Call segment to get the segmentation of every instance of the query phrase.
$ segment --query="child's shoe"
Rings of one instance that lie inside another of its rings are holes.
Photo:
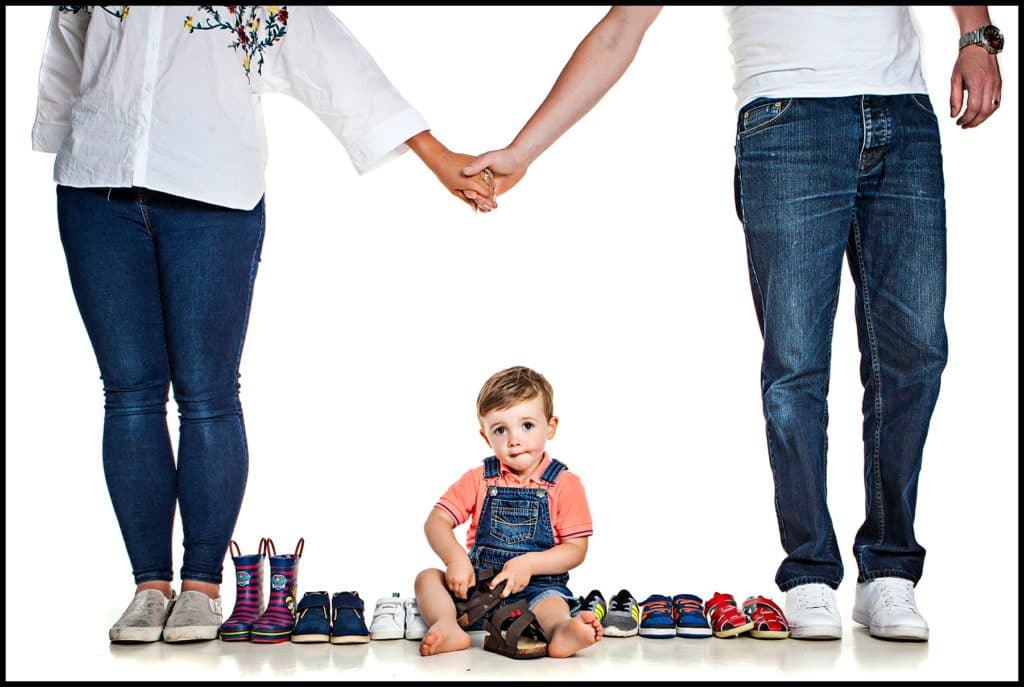
[[[364,618],[364,603],[357,592],[340,592],[334,594],[332,598],[332,622],[330,642],[334,644],[343,644],[366,643],[370,641],[370,633],[366,626]]]
[[[253,625],[250,633],[252,641],[256,643],[276,643],[287,642],[293,632],[296,612],[297,580],[297,570],[304,546],[304,539],[299,539],[294,554],[274,555],[269,556],[270,566],[271,592],[266,610]]]
[[[262,582],[266,565],[266,555],[274,546],[270,539],[261,538],[257,554],[241,555],[240,548],[234,540],[229,543],[236,571],[236,595],[234,609],[229,617],[220,628],[220,638],[224,641],[249,641],[252,625],[264,611],[264,599]]]
[[[427,632],[428,628],[425,622],[419,612],[417,602],[415,598],[404,599],[403,606],[404,606],[405,628],[405,638],[411,640],[420,640],[424,638]]]
[[[405,634],[405,612],[402,600],[397,592],[391,596],[378,599],[370,627],[370,635],[373,640],[402,639]]]
[[[158,589],[146,589],[137,593],[128,607],[109,631],[109,639],[113,642],[154,642],[160,640],[168,616],[173,607],[173,598],[169,599]]]
[[[607,604],[603,596],[599,590],[593,589],[586,597],[582,598],[579,611],[590,611],[595,613],[596,619],[603,624],[603,621],[607,613]]]
[[[761,639],[784,639],[790,636],[789,625],[781,608],[770,599],[762,596],[751,596],[746,599],[743,605],[744,616],[750,621],[754,623],[754,627],[750,632],[750,636]]]
[[[651,595],[641,603],[641,618],[639,628],[639,635],[643,637],[658,638],[664,638],[675,637],[676,631],[672,611],[672,601],[668,596],[660,595]]]
[[[705,604],[705,613],[715,637],[726,638],[737,636],[752,629],[755,625],[745,617],[737,607],[736,602],[733,596],[716,592]]]
[[[611,637],[628,637],[637,635],[639,630],[640,616],[640,608],[638,603],[628,590],[622,588],[609,602],[608,611],[602,623],[604,627],[604,636]]]
[[[294,629],[291,636],[291,641],[298,643],[313,643],[330,641],[331,625],[329,620],[330,610],[329,594],[325,591],[305,592],[298,606]]]
[[[704,638],[711,637],[712,631],[703,613],[703,601],[698,596],[690,594],[678,594],[673,597],[673,613],[675,620],[675,632],[677,636],[687,638]]]

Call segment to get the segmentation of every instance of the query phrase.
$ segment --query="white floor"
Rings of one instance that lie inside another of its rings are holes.
[[[304,644],[256,645],[245,643],[202,642],[188,645],[112,645],[104,641],[105,629],[91,636],[80,627],[74,639],[58,643],[29,640],[17,632],[7,632],[6,678],[12,680],[353,680],[468,680],[491,679],[598,680],[754,680],[777,679],[810,680],[1018,680],[1017,627],[1002,633],[968,632],[963,622],[969,609],[961,608],[959,613],[949,615],[949,625],[932,623],[932,640],[927,643],[888,642],[872,639],[863,628],[847,622],[842,641],[814,642],[791,640],[771,641],[746,638],[693,640],[679,639],[610,638],[570,659],[511,660],[482,650],[482,633],[476,633],[470,650],[426,658],[418,656],[418,642],[403,640],[379,641],[363,645]]]

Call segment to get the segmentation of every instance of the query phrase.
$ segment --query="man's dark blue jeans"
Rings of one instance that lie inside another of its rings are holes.
[[[861,582],[889,575],[917,581],[921,577],[925,552],[914,536],[916,497],[924,444],[948,354],[944,318],[946,255],[944,181],[937,119],[925,94],[823,98],[762,98],[745,105],[739,113],[736,147],[736,205],[746,236],[751,289],[764,343],[761,379],[769,456],[775,484],[775,503],[785,556],[775,580],[783,591],[804,583],[840,584],[843,568],[826,500],[827,404],[832,334],[845,253],[856,289],[856,320],[862,363],[866,515],[853,544]]]

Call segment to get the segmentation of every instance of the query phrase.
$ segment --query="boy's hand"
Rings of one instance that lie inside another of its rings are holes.
[[[533,567],[530,563],[529,554],[524,554],[515,557],[506,562],[501,570],[492,580],[490,586],[493,590],[502,580],[508,581],[501,595],[502,599],[519,592],[526,588],[533,574]]]
[[[448,589],[457,597],[461,599],[467,599],[469,590],[475,585],[475,572],[471,563],[467,556],[454,561],[447,566],[445,575]]]

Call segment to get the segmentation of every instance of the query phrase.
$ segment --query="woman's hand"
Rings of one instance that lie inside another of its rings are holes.
[[[424,131],[411,138],[406,142],[449,191],[458,198],[476,210],[488,212],[497,207],[494,201],[494,180],[490,171],[481,170],[469,176],[463,174],[463,169],[474,160],[473,156],[453,152],[440,143],[429,131]]]

